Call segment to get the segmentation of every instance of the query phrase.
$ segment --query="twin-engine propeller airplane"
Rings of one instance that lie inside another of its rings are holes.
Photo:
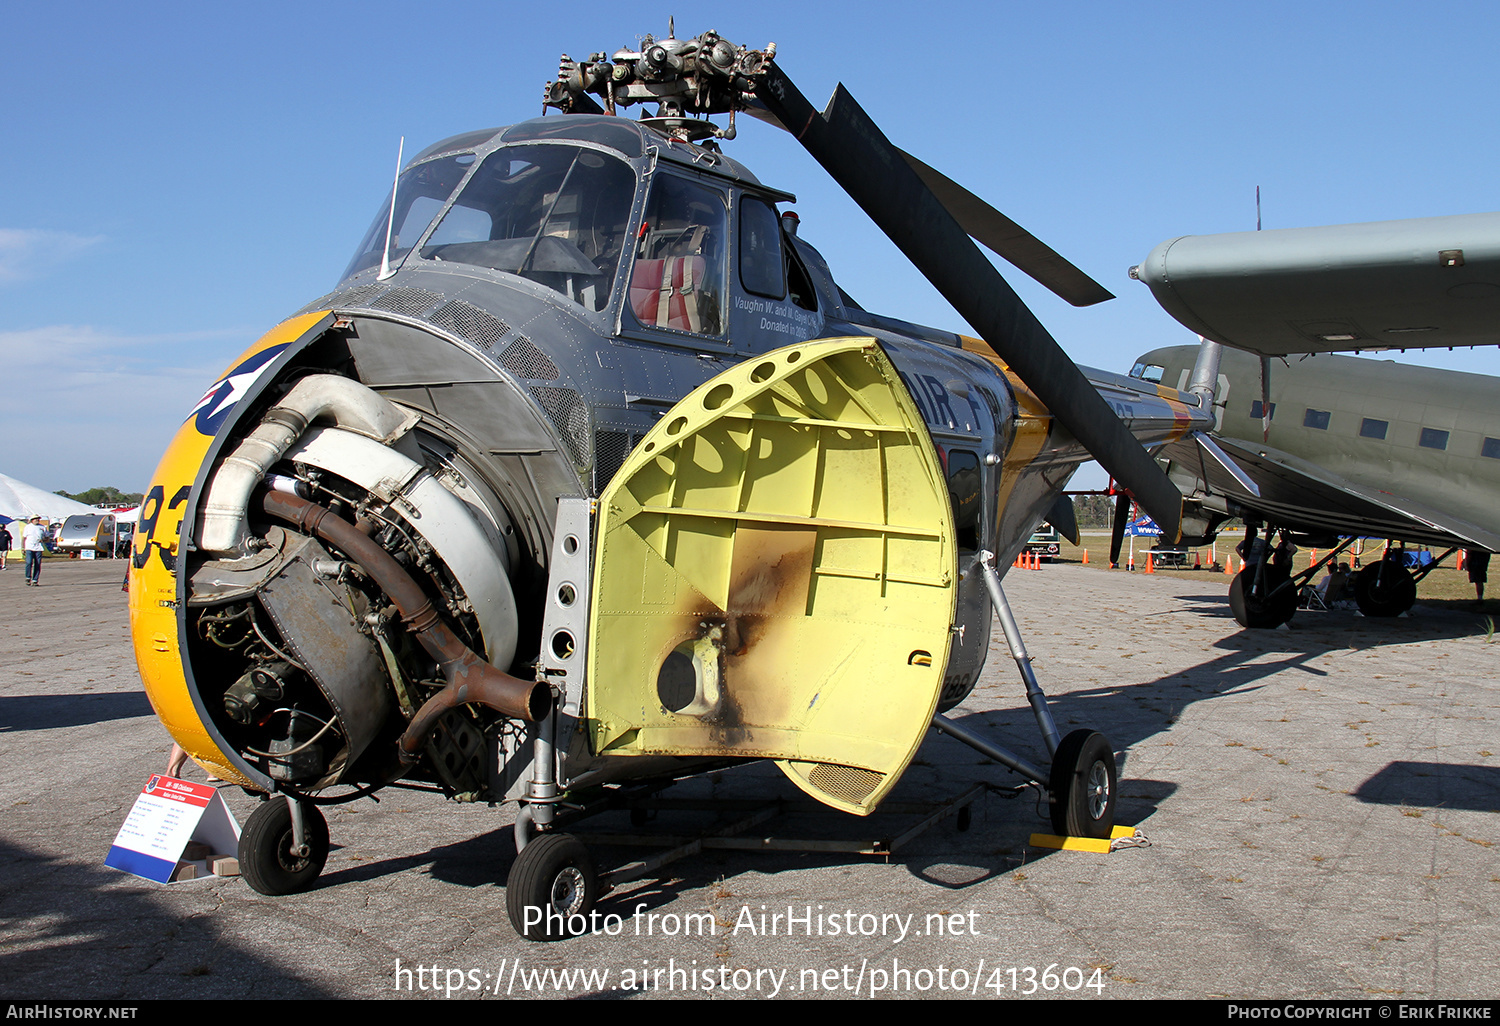
[[[261,893],[291,893],[313,883],[329,848],[320,807],[396,786],[423,786],[460,800],[521,802],[507,902],[514,925],[529,937],[555,937],[591,908],[602,886],[581,843],[556,829],[569,810],[597,808],[621,785],[745,759],[774,759],[798,787],[836,809],[867,814],[892,790],[933,722],[1048,790],[1058,833],[1109,836],[1117,771],[1109,742],[1090,730],[1059,737],[1000,588],[1000,574],[1091,453],[1132,489],[1172,537],[1180,533],[1180,498],[1143,448],[1209,425],[1198,398],[1105,372],[1080,373],[970,241],[970,233],[1079,304],[1109,295],[992,208],[891,145],[842,88],[818,114],[765,52],[708,34],[563,64],[546,102],[565,113],[445,139],[408,162],[335,291],[267,333],[210,388],[174,439],[151,483],[132,555],[131,626],[146,690],[170,734],[207,769],[271,798],[248,820],[239,851],[245,878]],[[789,127],[980,332],[985,342],[867,312],[838,289],[823,259],[776,208],[791,199],[718,150],[742,110]],[[1052,760],[1046,770],[938,716],[970,693],[984,662],[993,608],[999,614]],[[658,104],[656,115],[632,122],[614,113],[638,101]]]
[[[1148,382],[1198,382],[1214,391],[1216,456],[1189,440],[1174,441],[1157,452],[1180,490],[1215,526],[1230,515],[1245,518],[1253,545],[1262,526],[1268,539],[1278,530],[1324,551],[1324,558],[1299,575],[1264,559],[1250,563],[1230,586],[1230,608],[1243,626],[1272,627],[1289,621],[1298,606],[1298,589],[1358,538],[1371,536],[1451,549],[1500,551],[1500,422],[1494,377],[1332,355],[1339,352],[1495,344],[1500,307],[1500,213],[1175,238],[1157,246],[1130,275],[1148,285],[1167,313],[1206,339],[1197,346],[1156,350],[1139,358],[1131,374]],[[1403,549],[1390,547],[1389,556],[1363,567],[1350,582],[1357,605],[1368,616],[1395,616],[1413,606],[1419,579],[1449,553],[1413,573],[1398,560]]]

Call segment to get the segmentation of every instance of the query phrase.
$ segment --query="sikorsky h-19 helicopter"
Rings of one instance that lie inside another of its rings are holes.
[[[1092,453],[1176,536],[1182,501],[1143,449],[1210,425],[1201,397],[1074,366],[968,238],[973,234],[1076,303],[1109,294],[980,200],[892,146],[843,90],[818,114],[765,52],[739,47],[711,32],[683,41],[670,36],[630,50],[563,63],[546,102],[564,113],[446,139],[408,161],[337,288],[262,337],[210,388],[179,431],[151,481],[134,547],[130,593],[134,647],[152,704],[176,741],[213,773],[271,797],[248,821],[239,848],[245,878],[264,894],[305,889],[321,871],[329,840],[319,806],[418,781],[459,800],[520,801],[507,903],[513,923],[528,937],[562,936],[589,911],[601,886],[581,842],[555,829],[560,805],[587,808],[617,785],[739,759],[774,759],[797,786],[834,808],[864,815],[890,793],[933,721],[974,687],[998,611],[1053,763],[1045,770],[939,717],[936,724],[1047,789],[1059,833],[1110,835],[1117,770],[1109,742],[1090,730],[1059,737],[1005,601],[998,574],[1054,505],[1074,468]],[[870,314],[847,296],[777,204],[792,201],[718,149],[743,111],[790,128],[988,342]],[[656,115],[628,121],[616,111],[638,101],[658,104]]]

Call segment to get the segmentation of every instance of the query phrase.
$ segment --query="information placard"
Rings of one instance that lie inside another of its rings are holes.
[[[239,826],[214,787],[156,773],[149,779],[119,831],[105,861],[106,865],[160,883],[170,882],[190,842],[202,844],[213,854],[232,855],[237,849]]]

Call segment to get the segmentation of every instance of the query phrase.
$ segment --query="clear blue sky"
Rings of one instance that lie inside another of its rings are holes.
[[[200,394],[234,355],[287,314],[331,287],[387,189],[399,136],[412,151],[449,134],[534,117],[559,55],[619,49],[677,16],[679,36],[713,28],[742,45],[778,44],[778,60],[816,103],[842,80],[892,138],[1014,217],[1116,293],[1117,301],[1075,311],[1014,273],[1007,275],[1078,363],[1124,371],[1141,351],[1193,340],[1124,272],[1169,236],[1253,229],[1258,184],[1268,229],[1495,210],[1497,94],[1491,83],[1500,12],[1496,3],[1194,3],[656,4],[549,6],[489,2],[173,4],[7,5],[0,85],[0,354],[6,387],[0,407],[0,471],[48,489],[143,488],[167,440]],[[778,132],[750,122],[730,146],[766,182],[798,193],[804,235],[824,252],[845,290],[881,312],[964,331],[964,324],[802,152]],[[1407,355],[1406,361],[1500,375],[1500,355],[1493,350]]]

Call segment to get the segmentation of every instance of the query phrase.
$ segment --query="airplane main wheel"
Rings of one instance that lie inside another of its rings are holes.
[[[1274,589],[1289,579],[1289,575],[1272,567],[1267,567],[1263,585],[1268,595],[1256,596],[1251,594],[1256,570],[1255,566],[1248,566],[1233,578],[1229,592],[1230,607],[1236,621],[1246,628],[1274,628],[1291,621],[1297,607],[1297,590],[1291,587],[1282,588],[1279,592]]]
[[[534,838],[521,851],[511,869],[507,886],[507,910],[510,921],[517,933],[529,940],[556,940],[582,933],[588,928],[590,916],[597,898],[598,879],[586,846],[571,834],[547,833]]]
[[[301,892],[309,888],[323,870],[329,850],[329,834],[326,820],[316,805],[304,805],[305,840],[307,851],[303,854],[294,854],[291,812],[288,798],[274,798],[260,804],[247,820],[238,845],[238,858],[242,876],[253,889],[262,895],[277,896]]]
[[[1053,759],[1049,782],[1049,807],[1054,833],[1066,836],[1108,839],[1112,834],[1117,786],[1117,773],[1113,751],[1103,734],[1083,729],[1070,732],[1059,745]]]
[[[1385,561],[1366,566],[1356,574],[1353,583],[1355,599],[1361,612],[1370,617],[1394,617],[1410,609],[1416,599],[1416,584],[1408,570],[1404,567]]]

